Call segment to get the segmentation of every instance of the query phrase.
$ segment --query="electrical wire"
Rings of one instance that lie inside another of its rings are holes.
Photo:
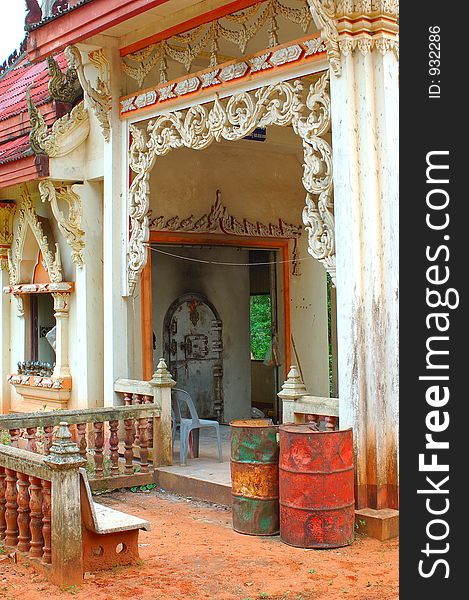
[[[314,258],[311,256],[300,258],[286,260],[265,262],[243,263],[236,263],[216,261],[212,261],[183,256],[163,251],[150,246],[150,249],[155,252],[168,256],[182,260],[199,263],[216,265],[227,266],[255,266],[270,265],[283,264],[297,262],[304,260],[309,260]]]

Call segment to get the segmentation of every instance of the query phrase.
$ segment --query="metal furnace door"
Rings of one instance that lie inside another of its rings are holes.
[[[164,352],[166,361],[178,388],[188,391],[196,406],[200,418],[223,419],[223,390],[222,381],[223,371],[222,354],[223,348],[222,323],[214,306],[204,297],[195,293],[188,293],[175,300],[167,311],[164,322]]]

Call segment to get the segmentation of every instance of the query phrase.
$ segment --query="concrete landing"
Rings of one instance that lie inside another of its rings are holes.
[[[222,464],[218,460],[218,453],[214,429],[202,429],[200,433],[199,450],[199,458],[188,458],[186,466],[180,466],[179,447],[179,439],[176,437],[173,453],[173,466],[162,467],[155,469],[155,482],[160,487],[168,491],[198,499],[225,505],[231,505],[230,443],[230,428],[226,426],[220,426],[221,434],[223,458]]]

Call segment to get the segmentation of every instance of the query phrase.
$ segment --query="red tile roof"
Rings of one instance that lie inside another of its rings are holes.
[[[26,90],[30,87],[31,97],[35,105],[39,107],[48,125],[54,122],[56,115],[54,103],[49,94],[48,87],[49,78],[46,60],[35,64],[30,64],[26,56],[0,77],[0,164],[12,163],[23,158],[33,155],[29,142],[30,121],[26,101]],[[62,69],[66,66],[66,59],[62,53],[55,58]]]

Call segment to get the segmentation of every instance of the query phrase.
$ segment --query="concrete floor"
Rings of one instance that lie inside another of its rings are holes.
[[[179,434],[177,434],[173,450],[173,465],[169,467],[161,467],[157,469],[157,482],[160,487],[172,492],[221,504],[231,504],[230,444],[230,426],[220,426],[223,462],[219,463],[215,428],[205,428],[200,431],[199,448],[199,458],[187,458],[187,466],[181,466],[179,450]]]

